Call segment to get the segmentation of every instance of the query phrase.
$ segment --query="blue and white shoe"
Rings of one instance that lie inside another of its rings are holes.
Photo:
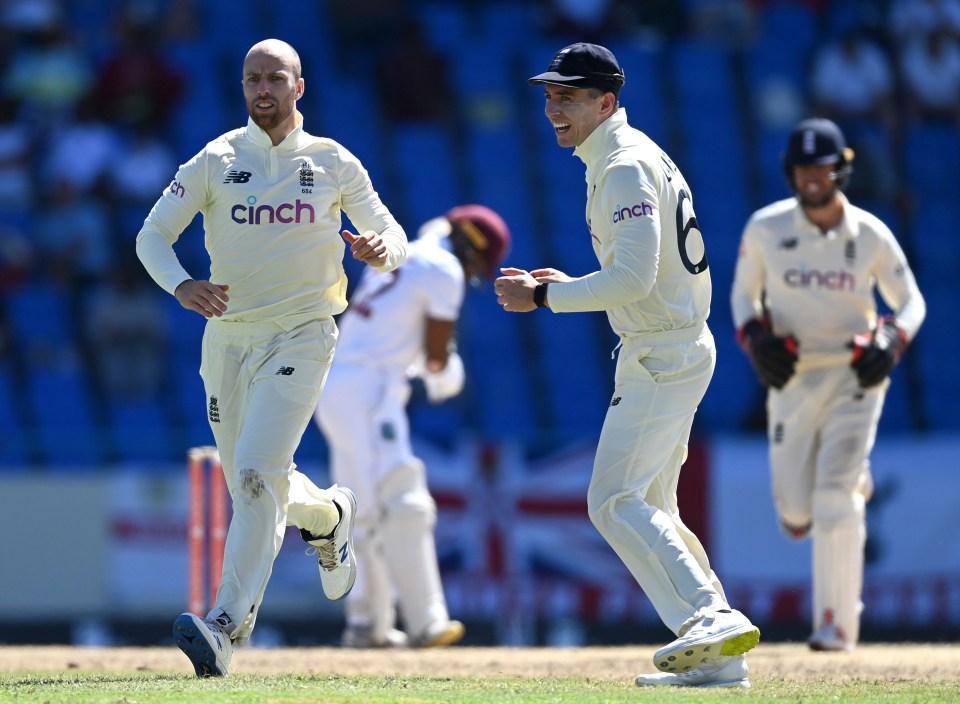
[[[177,645],[189,658],[198,677],[222,677],[228,675],[233,651],[231,639],[217,620],[205,620],[191,613],[183,613],[174,621],[173,634]]]
[[[334,503],[338,506],[340,513],[340,520],[330,535],[319,538],[315,538],[301,528],[301,535],[306,542],[314,548],[317,555],[322,586],[325,594],[331,600],[341,599],[349,593],[356,581],[357,569],[356,559],[353,547],[354,518],[356,511],[356,499],[351,489],[335,486],[330,488],[334,493]],[[306,554],[312,554],[314,550],[308,550]]]

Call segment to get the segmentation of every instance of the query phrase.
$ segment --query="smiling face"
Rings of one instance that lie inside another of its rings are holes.
[[[578,147],[595,130],[597,126],[613,114],[616,108],[616,97],[611,92],[603,92],[595,88],[579,88],[549,83],[544,85],[545,107],[545,114],[553,126],[559,145],[565,147]]]
[[[248,112],[254,123],[266,131],[276,145],[292,131],[295,125],[296,101],[303,95],[304,82],[300,75],[300,63],[298,55],[288,44],[274,40],[268,40],[254,46],[248,53],[243,65],[243,89]]]

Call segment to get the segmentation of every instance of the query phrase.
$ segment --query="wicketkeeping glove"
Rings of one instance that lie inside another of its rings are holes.
[[[736,337],[749,356],[752,364],[761,381],[765,384],[776,389],[782,389],[793,375],[798,357],[798,343],[792,335],[782,337],[774,335],[767,320],[753,319],[743,325]]]
[[[907,345],[906,333],[897,326],[891,317],[882,317],[873,333],[864,333],[856,335],[849,345],[853,351],[851,366],[857,375],[861,388],[869,388],[880,384],[889,374],[897,363]]]

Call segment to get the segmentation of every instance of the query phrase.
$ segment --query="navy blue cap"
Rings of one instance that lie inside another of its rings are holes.
[[[528,83],[533,84],[549,83],[582,88],[592,87],[618,94],[625,81],[624,72],[611,51],[604,47],[588,43],[575,43],[560,50],[554,57],[546,72],[539,74],[528,79]]]
[[[785,159],[791,166],[806,165],[819,165],[832,163],[846,156],[847,144],[841,129],[832,121],[824,118],[811,118],[802,121],[795,127],[789,138]]]

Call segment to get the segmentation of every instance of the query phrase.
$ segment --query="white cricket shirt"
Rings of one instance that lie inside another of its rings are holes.
[[[605,310],[614,331],[623,337],[644,336],[659,332],[689,330],[694,340],[708,316],[711,297],[711,283],[703,241],[694,213],[691,191],[681,173],[661,148],[643,133],[629,126],[625,108],[621,108],[596,128],[574,152],[586,165],[587,200],[586,217],[595,254],[602,268],[597,273],[573,282],[550,284],[547,301],[554,312]]]
[[[402,266],[390,272],[379,271],[369,268],[365,271],[345,313],[337,322],[340,330],[335,363],[354,363],[398,370],[405,373],[408,368],[422,361],[427,318],[452,322],[458,319],[465,292],[465,277],[462,265],[450,249],[449,240],[434,228],[444,226],[449,232],[449,225],[445,219],[437,219],[426,224],[417,239],[410,243],[408,258]]]
[[[766,303],[776,335],[795,335],[799,343],[799,365],[810,367],[838,363],[849,363],[851,352],[847,346],[854,335],[874,329],[877,322],[876,289],[896,316],[896,323],[912,340],[925,316],[925,303],[901,248],[887,226],[875,216],[849,202],[842,193],[844,216],[838,227],[825,234],[806,217],[797,199],[789,198],[771,204],[755,212],[748,221],[743,232],[731,297],[734,322],[738,329],[747,321],[762,314],[761,295],[766,290]]]
[[[307,320],[336,315],[346,307],[346,279],[342,263],[346,245],[340,234],[342,210],[360,231],[379,231],[387,247],[388,259],[385,270],[396,268],[406,257],[406,235],[379,198],[358,158],[333,140],[313,136],[302,130],[302,116],[297,112],[295,129],[276,147],[266,132],[249,119],[247,126],[219,136],[179,169],[175,178],[151,210],[137,238],[137,252],[151,276],[171,295],[179,284],[192,277],[184,270],[171,247],[198,212],[203,214],[206,247],[211,261],[211,283],[230,285],[228,309],[221,320],[249,322],[284,319],[284,326],[295,326]]]

